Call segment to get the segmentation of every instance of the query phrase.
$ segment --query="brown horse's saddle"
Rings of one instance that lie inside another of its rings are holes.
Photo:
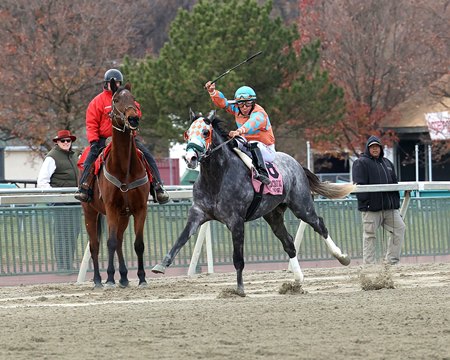
[[[101,152],[95,161],[93,167],[94,175],[98,175],[102,166],[105,162],[110,152],[112,143],[109,143]],[[152,180],[152,175],[150,167],[143,154],[139,149],[136,149],[136,152],[140,160],[144,164],[150,183]],[[90,147],[86,147],[78,161],[78,167],[83,171],[83,164],[85,159],[89,153]]]

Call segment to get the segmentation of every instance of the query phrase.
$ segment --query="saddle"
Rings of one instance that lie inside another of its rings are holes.
[[[256,211],[262,199],[262,194],[282,195],[283,191],[283,182],[281,173],[278,170],[275,164],[267,162],[265,163],[271,184],[265,185],[255,178],[256,170],[254,166],[251,158],[237,147],[233,149],[241,159],[244,163],[250,170],[252,174],[252,183],[254,191],[254,196],[252,201],[250,205],[247,210],[245,218],[246,221],[250,219]]]
[[[92,168],[93,174],[97,177],[110,152],[112,143],[109,143],[100,153],[96,160],[94,162]],[[138,149],[136,149],[136,153],[143,164],[145,168],[150,182],[152,182],[153,177],[151,171],[151,169],[142,152]],[[85,159],[89,153],[90,148],[88,145],[85,149],[79,159],[77,165],[82,172],[83,166]]]
[[[273,163],[265,162],[266,167],[268,172],[271,183],[263,186],[262,194],[281,195],[283,192],[283,179],[281,174],[278,170],[277,166]],[[245,153],[238,148],[233,148],[233,149],[244,163],[250,170],[252,175],[252,184],[255,192],[259,192],[261,187],[262,183],[255,178],[256,170],[254,166],[251,158]]]

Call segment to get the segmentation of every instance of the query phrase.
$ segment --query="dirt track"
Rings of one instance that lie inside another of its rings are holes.
[[[1,335],[0,359],[91,359],[95,358],[126,359],[221,359],[229,358],[262,359],[450,359],[450,264],[401,265],[390,269],[386,273],[396,288],[371,291],[362,291],[361,267],[318,269],[305,269],[304,293],[281,295],[277,293],[283,284],[292,280],[292,274],[286,271],[262,272],[244,272],[247,297],[243,298],[231,295],[229,290],[235,287],[235,273],[204,275],[192,277],[162,277],[150,280],[148,288],[138,289],[134,280],[129,288],[92,291],[92,283],[41,285],[0,288],[0,301]],[[362,271],[371,280],[383,272],[383,268],[379,266]]]

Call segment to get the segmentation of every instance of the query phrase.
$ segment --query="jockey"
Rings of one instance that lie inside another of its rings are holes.
[[[215,89],[215,84],[208,81],[205,86],[214,104],[219,107],[234,115],[238,129],[229,132],[229,136],[232,138],[238,137],[237,142],[239,148],[246,153],[250,150],[254,165],[258,173],[256,179],[267,185],[270,184],[268,173],[264,161],[273,162],[275,155],[275,139],[269,117],[263,108],[255,102],[257,97],[255,92],[251,87],[245,86],[240,87],[235,93],[234,101],[228,101],[222,93]]]
[[[112,98],[112,92],[110,86],[111,79],[114,79],[118,87],[123,83],[123,75],[118,69],[109,69],[104,76],[104,84],[102,93],[98,94],[89,104],[86,113],[86,123],[87,139],[90,144],[90,150],[83,165],[84,169],[79,182],[80,186],[74,198],[84,202],[90,202],[92,191],[88,179],[91,165],[97,158],[101,150],[105,147],[106,139],[112,136],[112,125],[110,117]],[[152,184],[152,194],[154,201],[163,204],[169,202],[169,196],[163,187],[159,171],[153,156],[140,140],[136,136],[135,140],[136,146],[144,155],[151,169],[153,179]],[[141,116],[139,103],[135,102],[138,109],[139,116]]]

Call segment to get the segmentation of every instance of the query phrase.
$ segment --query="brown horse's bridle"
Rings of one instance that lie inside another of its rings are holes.
[[[126,117],[126,113],[128,109],[132,109],[136,111],[137,114],[137,109],[135,105],[130,105],[125,108],[123,112],[120,111],[115,105],[114,99],[116,95],[121,92],[117,92],[113,95],[112,100],[112,109],[110,113],[110,117],[112,121],[112,127],[117,130],[121,132],[125,132],[127,128],[131,130],[135,130],[137,128],[133,128],[130,124],[127,115]],[[118,127],[120,126],[117,120],[117,119],[121,120],[123,124],[122,128]]]
[[[110,117],[112,121],[112,127],[117,130],[124,133],[127,128],[131,130],[130,134],[129,151],[129,156],[131,156],[132,146],[133,141],[134,143],[134,130],[137,128],[133,128],[130,124],[128,118],[125,113],[129,108],[133,109],[137,112],[136,105],[128,105],[122,113],[115,105],[114,102],[114,96],[118,93],[116,92],[112,98],[112,109],[110,113]],[[126,181],[127,182],[123,183],[114,176],[107,171],[106,163],[103,169],[103,173],[106,179],[118,188],[125,193],[132,189],[139,187],[145,184],[149,181],[146,172],[145,176],[130,183],[128,183],[128,177],[130,173],[130,163],[129,161],[126,177]],[[123,128],[116,126],[118,117],[123,123]],[[116,122],[116,125],[113,123]]]

